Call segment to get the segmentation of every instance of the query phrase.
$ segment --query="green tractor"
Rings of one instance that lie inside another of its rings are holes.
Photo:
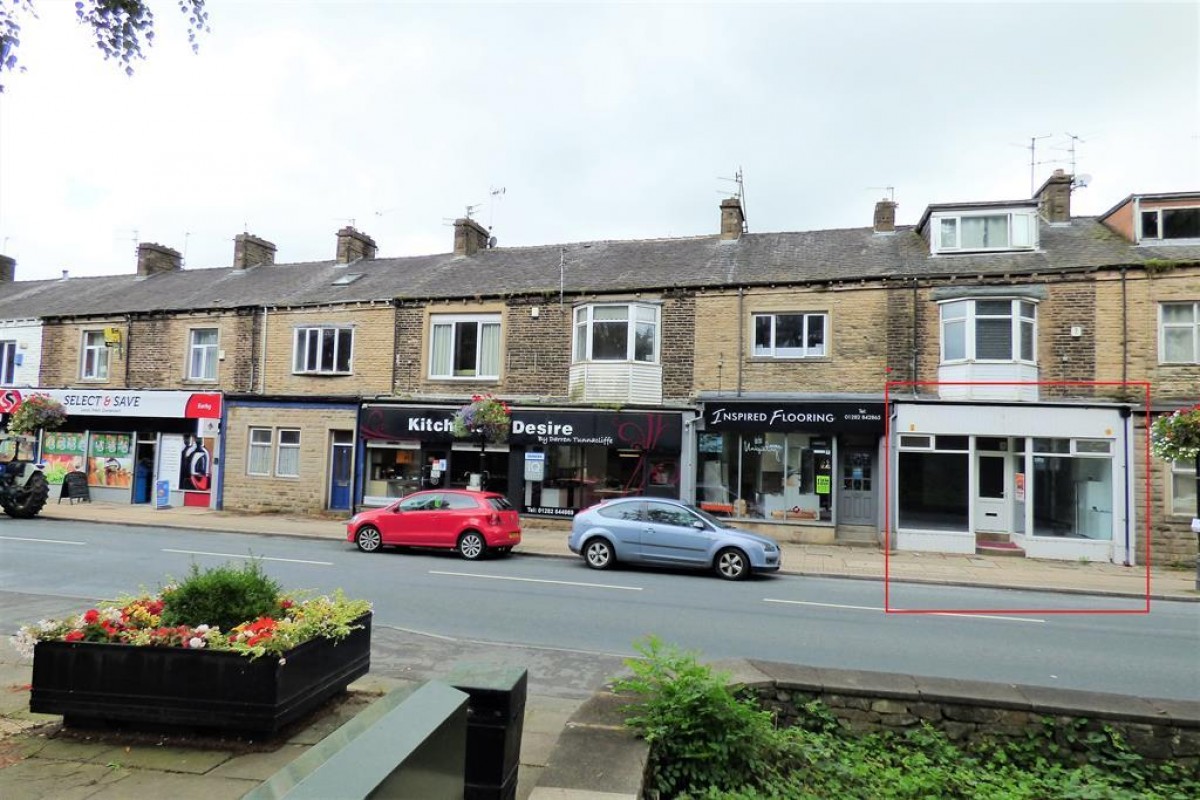
[[[30,456],[37,441],[36,437],[22,434],[0,433],[0,445],[9,441],[13,442],[14,456],[6,462],[0,460],[0,505],[5,513],[14,518],[25,519],[34,517],[44,508],[49,496],[49,485],[41,464],[21,456],[22,445],[29,445]]]

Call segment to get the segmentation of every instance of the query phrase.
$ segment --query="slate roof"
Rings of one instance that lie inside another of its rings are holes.
[[[927,243],[909,226],[899,226],[894,234],[875,234],[871,228],[745,234],[737,241],[721,241],[717,236],[627,241],[608,241],[484,250],[469,258],[447,254],[370,260],[342,266],[331,261],[260,266],[242,270],[232,268],[188,269],[147,277],[128,275],[0,283],[0,319],[100,315],[125,313],[319,305],[377,301],[469,298],[478,296],[559,295],[562,255],[562,289],[568,295],[658,290],[673,287],[698,288],[834,282],[924,276],[952,279],[1082,270],[1138,264],[1148,259],[1200,260],[1200,245],[1133,246],[1092,218],[1080,217],[1063,226],[1042,224],[1040,250],[1032,252],[929,256]],[[362,278],[340,287],[332,282],[348,273],[362,273]]]

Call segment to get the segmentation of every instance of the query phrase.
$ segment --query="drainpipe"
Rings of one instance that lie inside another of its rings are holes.
[[[396,355],[399,351],[399,334],[397,317],[401,306],[397,300],[392,300],[393,316],[392,320],[393,332],[393,344],[392,359],[391,381],[388,390],[388,395],[395,395],[398,377],[397,360]]]
[[[1130,510],[1134,507],[1130,495],[1130,452],[1129,431],[1133,417],[1131,409],[1126,409],[1123,429],[1123,440],[1124,462],[1123,466],[1124,486],[1124,498],[1123,502],[1125,506],[1124,521],[1125,532],[1124,541],[1125,552],[1124,559],[1124,566],[1129,567],[1134,565],[1132,559],[1131,538],[1132,528]],[[1150,513],[1150,509],[1146,508],[1146,513]],[[1149,434],[1149,428],[1147,428],[1147,437]]]
[[[260,339],[261,343],[260,354],[259,383],[259,394],[265,394],[265,388],[267,345],[267,328],[268,306],[262,306],[262,318]]]
[[[885,497],[889,499],[884,508],[884,524],[886,540],[883,544],[886,550],[894,550],[897,542],[898,514],[893,514],[893,503],[898,507],[898,486],[896,491],[891,490],[892,463],[897,451],[892,445],[893,434],[898,413],[897,407],[893,401],[891,408],[886,410],[887,414],[887,421],[885,425],[885,451],[887,455],[884,466],[885,472]]]
[[[1122,382],[1127,381],[1128,367],[1128,319],[1127,296],[1127,267],[1122,264],[1121,271],[1122,317]]]
[[[129,342],[131,327],[131,315],[127,314],[125,317],[125,329],[124,340],[121,345],[121,352],[124,363],[124,388],[129,389],[130,357]]]
[[[739,398],[742,394],[743,378],[744,346],[744,287],[738,287],[738,341],[736,394]]]
[[[912,288],[912,351],[911,368],[912,392],[915,397],[918,389],[916,383],[919,379],[919,347],[918,286],[918,279],[913,277]]]

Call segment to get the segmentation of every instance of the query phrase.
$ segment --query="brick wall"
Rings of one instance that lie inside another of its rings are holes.
[[[258,513],[320,514],[327,508],[331,430],[354,431],[356,424],[356,409],[336,406],[304,408],[291,405],[254,406],[229,405],[226,432],[223,503],[225,509]],[[272,472],[274,472],[279,428],[300,429],[300,468],[298,477],[248,475],[249,431],[252,427],[272,428],[273,434]]]
[[[268,394],[343,396],[387,394],[391,390],[394,346],[394,308],[390,305],[333,308],[273,310],[267,316],[265,382],[262,392]],[[352,371],[351,375],[297,375],[292,372],[296,328],[321,325],[350,326],[354,329]]]
[[[572,304],[565,301],[561,306],[556,296],[524,298],[510,301],[506,317],[507,322],[504,348],[505,368],[503,383],[503,393],[566,401],[568,392],[568,379],[571,360]],[[538,317],[532,317],[532,310],[537,307]]]

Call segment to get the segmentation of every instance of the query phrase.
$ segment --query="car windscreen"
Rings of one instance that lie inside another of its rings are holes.
[[[723,528],[734,527],[726,520],[721,519],[691,504],[685,504],[690,511],[703,519],[711,525],[717,528]]]

